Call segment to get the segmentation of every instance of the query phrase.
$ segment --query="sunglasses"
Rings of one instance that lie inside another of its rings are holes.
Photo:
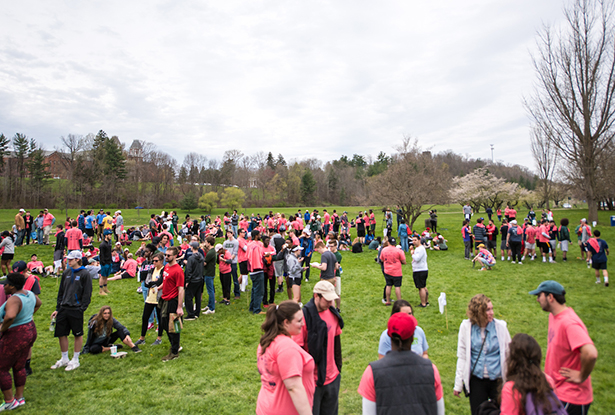
[[[152,260],[152,262],[160,262],[160,260],[159,259],[156,259]]]

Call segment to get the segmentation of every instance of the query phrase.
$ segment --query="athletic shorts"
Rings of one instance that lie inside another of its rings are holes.
[[[483,241],[477,241],[473,244],[475,245],[475,249],[478,249],[480,244],[485,244],[485,242]]]
[[[240,275],[248,275],[248,261],[241,261],[243,262],[239,262],[239,265]]]
[[[57,261],[62,261],[64,257],[64,251],[60,250],[55,250],[54,253],[54,262]]]
[[[567,240],[565,240],[560,242],[561,244],[561,251],[563,252],[567,252],[569,248],[569,241]]]
[[[103,277],[107,277],[111,274],[112,270],[112,265],[110,264],[104,264],[106,265],[101,265],[100,274]]]
[[[94,235],[94,229],[87,229],[86,227],[85,231],[86,235],[90,236],[88,237],[93,237]]]
[[[341,296],[341,277],[335,277],[335,291],[338,296]]]
[[[10,253],[3,253],[0,259],[3,260],[9,260],[9,261],[13,259],[14,258],[14,254]]]
[[[425,288],[426,286],[426,282],[428,275],[428,271],[416,271],[418,272],[413,272],[413,278],[415,283],[415,287],[418,289]]]
[[[299,278],[287,277],[287,285],[288,287],[297,286],[301,286],[302,279],[300,276]]]
[[[365,233],[366,234],[364,229],[358,229],[357,232],[357,237],[365,237]]]
[[[488,241],[487,247],[489,250],[492,249],[496,249],[497,247],[497,240],[492,240]]]
[[[128,272],[124,271],[125,272],[122,272],[121,277],[122,279],[126,279],[135,278],[131,276],[130,275]]]
[[[592,262],[592,268],[596,270],[607,270],[607,262],[602,262],[598,263]]]
[[[501,242],[500,249],[503,250],[507,250],[508,248],[507,242],[506,239],[503,239]]]
[[[402,276],[393,276],[386,274],[384,274],[386,283],[386,286],[391,287],[389,286],[400,287],[402,286]]]
[[[552,251],[556,251],[557,245],[557,240],[550,240],[549,242],[550,248],[551,246]]]
[[[544,252],[548,252],[550,248],[548,243],[544,242],[537,241],[537,245],[543,253]]]
[[[60,308],[56,317],[56,324],[54,333],[54,337],[64,337],[69,335],[71,331],[75,337],[84,336],[83,324],[84,320],[82,311],[76,308]]]
[[[536,246],[536,243],[533,243],[525,242],[525,249],[528,250],[534,250]]]
[[[284,261],[282,260],[280,261],[274,261],[273,263],[275,272],[275,276],[278,277],[284,276]]]

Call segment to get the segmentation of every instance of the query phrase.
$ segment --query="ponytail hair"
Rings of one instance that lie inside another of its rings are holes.
[[[264,354],[266,350],[276,337],[281,334],[284,335],[289,336],[289,334],[284,327],[284,321],[286,320],[291,321],[296,313],[301,310],[299,304],[290,300],[286,300],[276,306],[270,305],[267,311],[265,320],[261,327],[263,334],[260,340],[261,350],[261,354]]]

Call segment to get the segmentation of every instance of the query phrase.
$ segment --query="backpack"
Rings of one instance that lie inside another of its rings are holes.
[[[534,403],[533,395],[530,391],[526,396],[526,400],[525,411],[526,415],[567,415],[567,411],[557,397],[553,392],[550,393],[549,398],[552,408],[556,408],[548,414],[544,412],[542,408],[537,408]]]

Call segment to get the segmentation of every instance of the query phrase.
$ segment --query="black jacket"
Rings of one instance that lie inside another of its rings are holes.
[[[204,263],[204,259],[200,252],[197,251],[196,253],[193,253],[189,256],[185,270],[185,283],[197,283],[203,281]]]
[[[323,386],[326,378],[327,358],[334,358],[337,368],[341,373],[342,363],[341,346],[340,335],[336,336],[334,342],[334,357],[327,356],[327,350],[328,332],[326,323],[320,317],[313,298],[303,307],[304,318],[307,332],[307,342],[303,347],[314,359],[315,364],[317,368],[318,378],[316,384],[318,387]],[[342,318],[333,306],[328,309],[337,317],[340,328],[343,329],[344,324]]]
[[[108,347],[110,343],[110,337],[112,333],[106,333],[106,337],[104,338],[98,336],[94,333],[95,323],[94,317],[96,317],[96,313],[89,318],[88,324],[88,333],[86,342],[83,349],[83,353],[85,354],[89,353],[90,349],[93,344],[100,344],[103,346]],[[113,329],[119,333],[119,337],[123,340],[126,336],[130,335],[130,333],[125,326],[124,326],[117,320],[113,317]]]
[[[87,269],[83,267],[76,269],[69,267],[62,275],[62,280],[59,285],[59,289],[57,299],[56,311],[63,307],[79,308],[83,312],[87,309],[91,301],[92,287],[91,277]]]

